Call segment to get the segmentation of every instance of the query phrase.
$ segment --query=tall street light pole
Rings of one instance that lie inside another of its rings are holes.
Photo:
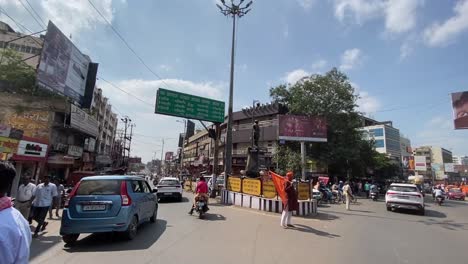
[[[221,0],[222,6],[218,4],[217,5],[223,15],[227,16],[231,16],[233,19],[231,53],[231,61],[230,80],[229,97],[228,112],[227,129],[225,151],[225,186],[227,186],[227,179],[231,173],[232,167],[232,135],[233,99],[234,77],[234,65],[235,47],[236,17],[241,17],[245,15],[250,11],[249,7],[252,5],[252,0],[244,6],[242,6],[244,0],[240,0],[239,4],[236,5],[233,0],[230,1],[230,5],[227,5],[225,0]]]

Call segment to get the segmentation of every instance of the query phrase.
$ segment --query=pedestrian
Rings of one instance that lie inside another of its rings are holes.
[[[18,210],[12,207],[12,199],[6,195],[10,188],[16,175],[16,171],[12,165],[6,162],[0,161],[0,243],[0,263],[5,264],[28,264],[29,259],[31,240],[31,232],[28,224],[26,220]]]
[[[49,223],[44,220],[51,205],[52,205],[53,197],[57,195],[57,189],[55,184],[49,182],[49,177],[45,176],[41,184],[37,185],[35,193],[35,198],[33,202],[33,218],[38,224],[35,230],[33,237],[38,237],[39,231],[44,231]]]
[[[297,211],[299,208],[297,194],[292,183],[293,177],[293,173],[289,171],[286,175],[287,179],[284,184],[285,191],[286,195],[286,200],[283,200],[283,210],[281,218],[281,223],[280,223],[283,228],[293,227],[295,226],[291,224],[292,213],[293,211]]]
[[[21,184],[18,189],[17,196],[15,202],[15,208],[22,214],[25,219],[29,219],[29,217],[31,209],[32,202],[34,198],[35,191],[36,185],[30,182],[30,178],[28,177],[23,177],[21,180]]]
[[[350,210],[350,203],[351,199],[355,199],[353,198],[352,189],[349,183],[350,182],[346,182],[343,188],[343,193],[345,197],[346,203],[346,210]]]
[[[55,213],[56,217],[60,217],[59,214],[59,210],[61,207],[62,199],[62,195],[64,195],[64,191],[65,189],[58,179],[56,179],[55,178],[54,183],[57,189],[57,195],[53,197],[53,200],[52,205],[49,209],[49,218],[52,219],[52,213],[54,208],[56,208],[56,212]]]
[[[362,182],[363,181],[359,181],[358,184],[358,189],[357,193],[358,195],[362,193],[362,187],[363,189]]]
[[[366,193],[366,198],[369,198],[370,185],[369,182],[366,181],[365,186],[364,184],[364,189]]]

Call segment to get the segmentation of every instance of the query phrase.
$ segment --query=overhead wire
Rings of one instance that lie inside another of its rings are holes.
[[[99,10],[93,3],[91,0],[88,0],[88,2],[93,8],[101,17],[110,27],[112,30],[125,45],[135,56],[142,64],[145,68],[165,84],[168,88],[172,88],[165,82],[163,78],[148,66],[148,65],[143,59],[130,45],[125,39],[110,22]]]
[[[39,21],[31,12],[24,4],[21,0],[18,0],[23,7],[31,16],[38,24],[41,28],[46,26],[41,20],[39,23]],[[40,20],[40,17],[34,9],[29,3],[28,1],[28,4],[34,12],[39,18]]]

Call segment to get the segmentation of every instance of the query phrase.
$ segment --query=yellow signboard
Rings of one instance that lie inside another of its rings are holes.
[[[17,152],[18,146],[19,141],[18,140],[4,137],[0,137],[0,153],[9,153],[14,154]]]
[[[265,180],[267,181],[263,181],[263,197],[268,198],[275,198],[277,195],[275,186],[272,180]]]
[[[298,188],[298,199],[301,200],[309,200],[310,198],[310,191],[309,184],[307,183],[298,183],[297,190]]]
[[[23,130],[25,136],[41,139],[48,141],[49,139],[49,111],[28,110],[21,113],[12,113],[6,116],[6,124],[13,128]]]
[[[242,191],[243,193],[252,195],[259,196],[261,195],[261,180],[257,179],[244,179],[242,182]]]
[[[237,192],[241,192],[241,179],[236,177],[229,177],[228,180],[228,189],[231,191]]]

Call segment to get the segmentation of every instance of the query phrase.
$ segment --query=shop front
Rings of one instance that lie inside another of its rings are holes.
[[[70,171],[72,171],[75,163],[75,158],[64,154],[55,153],[47,158],[47,173],[50,177],[55,178],[63,182],[67,180],[70,174]]]

